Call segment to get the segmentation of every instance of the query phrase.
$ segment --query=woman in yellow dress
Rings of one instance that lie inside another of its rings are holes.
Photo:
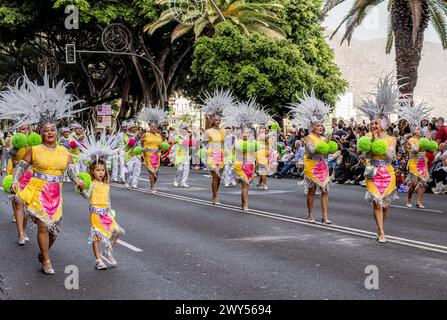
[[[330,109],[328,105],[316,98],[313,90],[310,95],[304,94],[303,98],[298,98],[298,103],[291,104],[291,108],[294,115],[293,121],[298,127],[308,129],[309,134],[304,140],[305,147],[304,166],[304,171],[305,177],[303,182],[307,196],[307,220],[310,224],[316,222],[313,216],[313,207],[315,195],[321,192],[321,200],[322,214],[321,220],[322,224],[332,224],[328,217],[329,197],[329,182],[330,180],[326,154],[328,154],[327,139],[322,136],[324,130],[323,123],[325,122]]]
[[[82,196],[90,200],[90,207],[89,205],[91,230],[89,240],[92,245],[93,252],[96,260],[95,269],[104,271],[107,267],[103,260],[112,266],[116,266],[117,262],[113,256],[113,247],[124,231],[116,222],[114,212],[111,208],[110,196],[109,173],[106,165],[108,161],[119,156],[119,144],[122,139],[120,135],[111,135],[107,137],[105,131],[103,131],[98,141],[93,132],[87,138],[84,144],[80,149],[81,153],[80,160],[89,164],[89,173],[84,173],[79,176],[85,180],[82,192]],[[101,251],[101,243],[105,245],[105,249]]]
[[[225,165],[224,153],[225,139],[225,130],[220,127],[221,123],[221,117],[225,109],[233,107],[235,102],[231,92],[216,89],[213,96],[206,93],[203,106],[203,111],[208,118],[212,128],[207,129],[202,139],[206,146],[206,161],[207,167],[210,172],[211,176],[212,204],[220,204],[217,194],[219,189],[222,175]]]
[[[22,214],[26,212],[37,225],[38,229],[37,238],[40,250],[39,259],[44,273],[50,275],[55,274],[49,257],[49,250],[54,243],[61,226],[62,216],[62,184],[64,171],[68,169],[68,175],[75,184],[81,187],[82,183],[77,177],[72,159],[67,149],[57,144],[57,123],[60,119],[67,118],[80,111],[73,108],[82,101],[66,93],[66,84],[62,81],[53,87],[47,75],[44,78],[44,83],[41,87],[35,82],[30,81],[25,73],[23,77],[25,92],[17,97],[16,108],[24,114],[16,125],[17,127],[26,124],[36,124],[42,138],[42,144],[29,149],[21,161],[17,165],[14,172],[12,188],[16,194],[15,198],[17,211]],[[33,175],[29,183],[22,191],[19,187],[19,180],[32,164],[33,170]]]
[[[425,208],[422,203],[423,195],[425,191],[425,187],[429,177],[426,154],[426,146],[422,143],[429,140],[425,139],[421,140],[422,134],[422,130],[421,123],[423,119],[428,119],[430,116],[430,111],[425,104],[416,104],[408,102],[404,102],[399,110],[399,115],[408,122],[413,136],[407,141],[405,148],[409,155],[408,169],[409,173],[407,180],[409,187],[406,206],[412,207],[412,195],[417,189],[417,199],[416,208]]]
[[[233,107],[225,109],[224,114],[224,120],[226,124],[235,127],[235,157],[234,168],[236,179],[241,185],[241,204],[242,210],[246,211],[249,210],[248,202],[249,190],[249,186],[254,178],[256,167],[256,152],[258,148],[258,144],[254,127],[255,124],[259,124],[259,113],[262,109],[258,107],[256,102],[253,98],[252,100],[239,102]]]
[[[377,230],[377,236],[376,240],[380,243],[386,243],[384,225],[390,204],[396,197],[396,176],[392,165],[392,161],[396,155],[396,139],[388,135],[386,131],[390,124],[389,116],[397,111],[400,95],[397,83],[393,81],[392,74],[388,74],[385,78],[380,78],[377,87],[377,91],[370,100],[366,100],[358,109],[371,119],[372,139],[367,136],[366,139],[370,139],[368,150],[363,150],[367,155],[367,165],[365,169],[366,187],[367,189],[365,199],[372,203],[374,216]],[[360,151],[362,142],[360,138],[358,142]]]
[[[142,136],[141,141],[144,147],[144,159],[149,172],[150,184],[150,189],[152,193],[156,192],[155,186],[160,168],[161,152],[161,145],[163,140],[159,132],[159,130],[165,123],[167,119],[167,114],[158,106],[154,107],[150,106],[144,108],[139,115],[139,120],[148,124],[151,130]]]

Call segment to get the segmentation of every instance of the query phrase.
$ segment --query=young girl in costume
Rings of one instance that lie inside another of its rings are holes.
[[[111,208],[110,201],[110,183],[109,173],[107,166],[107,161],[119,155],[119,147],[120,135],[116,135],[107,137],[105,131],[101,133],[100,140],[96,141],[94,133],[89,136],[84,146],[80,147],[81,154],[80,159],[89,163],[89,174],[83,173],[79,174],[79,178],[83,179],[84,185],[82,194],[85,198],[90,199],[90,204],[89,208],[90,214],[91,232],[89,241],[92,245],[93,251],[96,261],[95,268],[98,270],[108,269],[103,260],[114,267],[117,263],[113,256],[113,247],[120,236],[124,234],[124,230],[116,223],[114,216],[114,212]],[[101,253],[101,242],[105,247]]]

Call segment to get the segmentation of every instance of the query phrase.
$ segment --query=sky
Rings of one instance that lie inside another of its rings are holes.
[[[362,40],[366,40],[382,38],[386,38],[386,30],[388,22],[388,18],[387,5],[388,1],[384,1],[382,4],[371,10],[368,16],[363,23],[354,33],[353,37]],[[334,30],[342,20],[348,11],[352,6],[354,0],[347,0],[345,3],[341,4],[331,11],[323,24],[324,26]],[[430,26],[425,35],[425,40],[427,41],[441,43],[433,28]]]

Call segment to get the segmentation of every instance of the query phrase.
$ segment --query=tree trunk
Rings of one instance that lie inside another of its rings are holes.
[[[392,7],[392,25],[394,33],[395,42],[396,64],[398,83],[402,86],[400,90],[401,94],[406,98],[413,99],[413,95],[418,79],[418,69],[421,59],[424,37],[424,32],[428,25],[429,17],[428,9],[426,1],[422,1],[422,5],[421,22],[419,30],[417,30],[417,37],[415,43],[413,43],[413,17],[407,0],[394,0]]]

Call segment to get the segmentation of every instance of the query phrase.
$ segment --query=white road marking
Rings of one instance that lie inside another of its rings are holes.
[[[243,214],[250,214],[297,224],[305,225],[310,227],[321,228],[347,234],[355,235],[372,239],[376,239],[376,234],[372,232],[364,230],[337,225],[310,224],[304,219],[258,210],[251,209],[248,211],[244,211]],[[387,240],[388,242],[435,252],[447,254],[447,246],[440,245],[403,238],[392,236],[387,236]],[[186,201],[192,203],[216,207],[232,211],[242,212],[240,208],[232,205],[223,204],[215,205],[208,201],[190,197],[161,192],[157,192],[156,195],[179,200]],[[150,191],[143,189],[135,189],[131,190],[143,193],[150,193]],[[122,189],[128,189],[119,185],[112,185]]]
[[[138,252],[142,252],[143,250],[136,247],[126,242],[121,240],[117,240],[117,243],[132,250],[133,251]]]
[[[391,205],[389,206],[399,208],[410,210],[412,209],[415,210],[428,212],[443,213],[443,211],[429,209],[423,208],[425,209],[417,208],[416,207],[410,208],[405,206]]]

